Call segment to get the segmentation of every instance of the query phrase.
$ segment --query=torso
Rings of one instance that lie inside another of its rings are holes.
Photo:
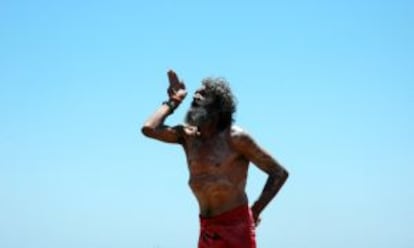
[[[198,136],[186,136],[184,146],[186,154],[190,176],[189,181],[189,185],[198,201],[200,209],[200,216],[209,217],[221,214],[243,204],[247,204],[247,198],[245,190],[248,166],[248,162],[234,147],[231,130],[226,130],[207,139],[203,139]]]

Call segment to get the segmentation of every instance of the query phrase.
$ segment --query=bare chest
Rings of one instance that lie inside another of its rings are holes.
[[[205,141],[196,139],[189,142],[186,153],[189,169],[192,175],[203,174],[209,174],[221,171],[226,170],[230,167],[237,156],[237,154],[231,147],[226,139],[222,138],[218,138],[214,139]]]

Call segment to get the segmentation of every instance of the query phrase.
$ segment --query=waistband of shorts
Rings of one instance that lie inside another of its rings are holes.
[[[243,204],[233,209],[218,215],[210,217],[204,217],[200,215],[200,221],[203,223],[211,223],[226,222],[234,220],[246,219],[250,219],[252,217],[250,208],[247,204]]]

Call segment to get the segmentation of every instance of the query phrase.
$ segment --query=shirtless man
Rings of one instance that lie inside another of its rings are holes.
[[[170,84],[168,90],[169,100],[165,101],[145,123],[142,129],[144,135],[164,142],[180,144],[184,149],[190,174],[189,185],[199,204],[200,218],[200,234],[198,248],[256,248],[255,227],[259,222],[260,213],[276,195],[288,177],[288,172],[267,152],[257,144],[251,136],[240,128],[233,125],[233,114],[236,109],[234,98],[226,81],[220,78],[207,78],[203,80],[202,85],[194,94],[191,106],[185,117],[185,124],[171,127],[164,124],[165,119],[177,108],[187,95],[184,83],[180,81],[174,71],[169,71],[168,75]],[[248,168],[250,161],[268,175],[263,191],[255,202],[249,207],[245,190]]]

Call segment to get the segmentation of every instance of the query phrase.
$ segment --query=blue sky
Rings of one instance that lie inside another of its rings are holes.
[[[278,196],[264,212],[257,232],[259,247],[320,248],[330,247],[405,248],[414,246],[414,183],[414,148],[414,5],[412,1],[170,1],[45,1],[5,1],[0,2],[0,248],[92,248],[112,247],[179,248],[196,246],[198,231],[197,204],[187,185],[188,175],[183,154],[179,147],[145,139],[139,132],[140,125],[166,98],[167,70],[173,68],[185,81],[191,94],[198,86],[202,78],[208,76],[224,76],[230,83],[238,100],[237,124],[248,131],[291,172],[289,180]],[[252,201],[258,196],[266,177],[252,165],[250,169],[247,192]],[[181,122],[190,102],[188,98],[166,123],[173,124]]]

